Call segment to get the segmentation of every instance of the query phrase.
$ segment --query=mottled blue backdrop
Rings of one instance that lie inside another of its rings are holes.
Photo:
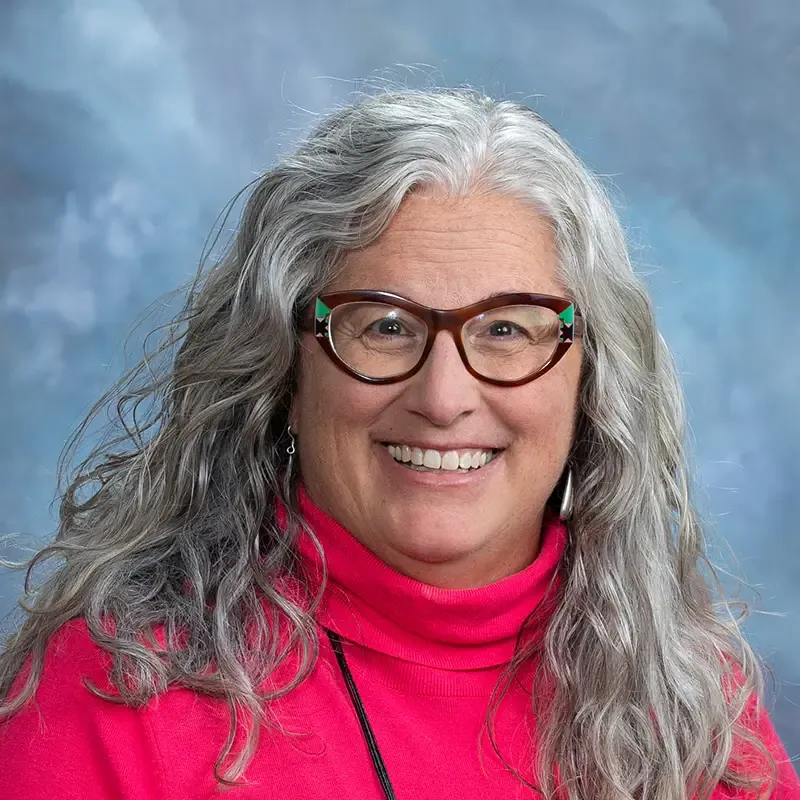
[[[57,455],[71,429],[122,367],[121,344],[142,308],[191,275],[214,217],[231,195],[309,126],[314,114],[348,98],[361,78],[400,64],[428,65],[390,74],[410,83],[471,84],[492,93],[524,99],[553,123],[593,167],[613,181],[640,267],[648,275],[664,334],[676,353],[687,392],[702,509],[710,519],[714,560],[740,570],[762,593],[747,629],[778,678],[774,718],[791,754],[800,753],[800,466],[800,377],[798,305],[800,301],[800,7],[796,0],[491,0],[336,0],[234,0],[5,0],[0,11],[0,531],[45,538],[55,529],[50,511]],[[0,615],[12,610],[21,584],[18,574],[0,573]],[[18,558],[24,551],[8,547],[3,555]]]

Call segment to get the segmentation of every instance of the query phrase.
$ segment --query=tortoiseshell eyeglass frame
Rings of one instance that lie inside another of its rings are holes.
[[[477,379],[494,385],[510,387],[523,385],[540,377],[550,370],[563,358],[575,339],[584,333],[583,317],[577,307],[567,298],[542,294],[514,293],[500,295],[454,310],[433,309],[416,303],[402,296],[382,291],[358,290],[332,293],[319,296],[313,307],[309,307],[301,323],[301,330],[313,333],[322,348],[335,365],[352,377],[369,384],[389,384],[403,381],[417,373],[423,366],[433,346],[437,334],[443,330],[451,334],[465,368]],[[416,366],[400,375],[376,378],[364,375],[353,369],[339,358],[332,341],[329,322],[332,311],[339,305],[364,301],[385,303],[407,311],[425,322],[427,326],[427,340]],[[498,308],[515,305],[535,305],[550,309],[559,316],[559,341],[551,357],[540,369],[522,378],[511,380],[503,380],[487,377],[475,370],[469,362],[462,339],[463,326],[475,316]]]

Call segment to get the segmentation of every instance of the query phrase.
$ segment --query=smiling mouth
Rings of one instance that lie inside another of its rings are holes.
[[[451,473],[466,473],[475,471],[480,469],[489,463],[502,453],[502,449],[470,449],[441,451],[385,442],[383,444],[388,450],[393,459],[403,466],[417,471]]]

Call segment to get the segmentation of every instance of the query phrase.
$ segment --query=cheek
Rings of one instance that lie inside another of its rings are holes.
[[[336,446],[336,441],[344,437],[351,440],[355,437],[365,435],[370,423],[386,404],[379,387],[373,387],[348,376],[331,363],[324,354],[304,349],[302,353],[297,393],[295,399],[296,422],[299,430],[309,441],[314,440],[315,446],[327,449]]]
[[[531,460],[541,464],[541,460],[557,462],[559,469],[568,456],[573,438],[577,404],[577,384],[565,376],[553,375],[553,380],[546,380],[552,376],[548,375],[527,386],[521,387],[518,396],[506,398],[504,417],[520,442],[539,457]]]

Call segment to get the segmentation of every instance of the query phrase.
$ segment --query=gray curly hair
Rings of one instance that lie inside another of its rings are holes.
[[[268,719],[269,702],[297,687],[311,673],[320,652],[314,617],[320,594],[302,604],[281,594],[278,576],[299,571],[294,544],[303,524],[297,507],[296,479],[286,475],[284,433],[298,355],[298,314],[333,278],[345,252],[378,238],[412,188],[432,185],[457,196],[477,191],[506,193],[532,205],[551,222],[559,249],[561,278],[587,321],[578,426],[571,458],[578,486],[557,607],[535,649],[519,647],[491,701],[486,723],[492,736],[494,710],[512,676],[530,659],[537,658],[532,712],[537,715],[537,789],[548,798],[557,790],[554,768],[568,800],[707,798],[720,780],[751,789],[775,779],[776,766],[765,745],[740,722],[749,696],[763,697],[763,668],[742,634],[732,603],[714,601],[715,570],[707,559],[701,523],[691,501],[682,394],[668,349],[657,331],[651,304],[630,263],[625,237],[605,190],[552,127],[527,107],[464,89],[398,90],[366,95],[322,119],[299,148],[251,184],[239,228],[222,255],[190,287],[185,307],[153,350],[98,403],[72,438],[61,464],[62,494],[58,536],[28,562],[26,618],[0,655],[0,715],[11,715],[31,699],[40,679],[46,642],[69,619],[84,617],[94,641],[113,656],[112,681],[125,703],[138,706],[175,683],[225,700],[231,713],[230,735],[214,767],[220,783],[240,780],[258,744],[258,725],[251,725],[243,748],[232,747],[237,726]],[[68,477],[65,467],[104,408],[117,414],[119,425]],[[259,687],[292,652],[301,656],[294,679],[267,695]],[[763,758],[764,773],[743,772],[730,758],[739,741]],[[29,585],[33,567],[55,557],[62,563],[34,592]],[[20,691],[11,696],[11,686],[29,657],[33,665]],[[158,627],[169,646],[159,649],[141,644]],[[289,524],[282,527],[274,517],[277,500],[287,508]],[[276,632],[289,626],[288,645]]]

